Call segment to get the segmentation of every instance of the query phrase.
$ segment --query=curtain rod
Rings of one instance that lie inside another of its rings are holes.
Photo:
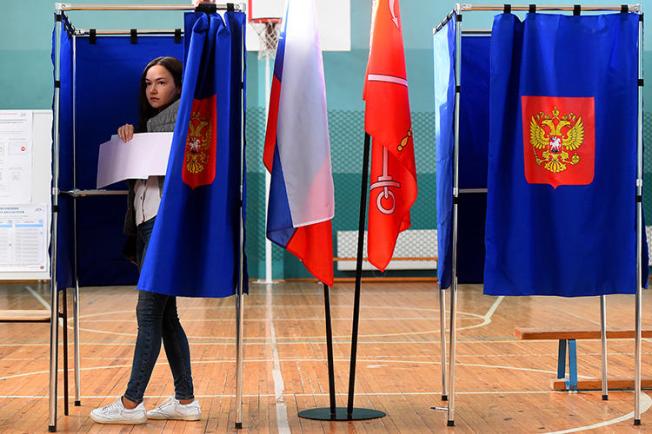
[[[456,12],[456,9],[454,9],[446,15],[446,16],[433,30],[433,35],[440,31],[452,18]]]
[[[503,11],[506,5],[485,5],[461,4],[461,11]],[[587,5],[581,4],[581,12],[587,11],[591,12],[602,11],[621,11],[623,5]],[[574,11],[575,5],[536,5],[536,11]],[[510,6],[512,11],[530,11],[530,5],[512,5],[506,4]],[[632,5],[627,5],[630,12],[640,12],[640,4],[630,4]]]
[[[456,9],[448,13],[444,19],[433,29],[433,35],[440,31],[452,18],[458,8],[460,12],[465,11],[471,12],[474,11],[484,11],[505,12],[508,8],[510,12],[515,11],[523,11],[528,12],[534,7],[537,12],[544,11],[561,11],[576,12],[576,6],[579,6],[579,10],[585,12],[598,12],[602,11],[607,12],[609,11],[620,12],[626,7],[627,11],[637,13],[642,13],[640,4],[624,5],[543,5],[513,5],[509,4],[497,5],[486,5],[458,4]]]
[[[177,33],[176,29],[137,29],[137,36],[146,35],[173,35]],[[96,30],[95,33],[97,35],[107,36],[114,35],[130,35],[132,30],[120,29],[105,29],[103,30]],[[77,36],[89,36],[91,32],[89,29],[78,29],[73,33]],[[183,35],[183,30],[179,29],[180,30]]]
[[[126,190],[111,190],[95,189],[89,190],[73,189],[75,190],[64,191],[60,191],[60,194],[63,194],[75,197],[102,196],[121,196],[129,194]]]
[[[462,29],[462,35],[489,35],[492,33],[492,29],[470,29],[466,30]]]
[[[62,11],[190,11],[195,10],[195,7],[190,4],[164,5],[133,5],[125,4],[121,5],[111,4],[80,4],[74,5],[67,3],[55,3],[55,10],[59,12]],[[234,9],[237,11],[244,11],[246,8],[244,4],[237,3],[233,3]],[[215,4],[217,10],[227,10],[227,3],[223,3],[221,4]]]

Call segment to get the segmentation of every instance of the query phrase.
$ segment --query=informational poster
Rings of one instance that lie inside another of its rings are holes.
[[[33,146],[32,129],[32,111],[22,111],[0,110],[0,204],[6,204],[27,203],[31,202],[32,174],[32,150]]]
[[[35,204],[31,205],[9,206],[0,206],[0,272],[43,271],[48,271],[47,243],[48,237],[47,229],[48,209],[45,204]]]

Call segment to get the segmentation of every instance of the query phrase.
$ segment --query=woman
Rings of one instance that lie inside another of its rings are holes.
[[[138,332],[131,374],[126,393],[112,404],[91,411],[91,418],[97,423],[111,423],[136,424],[145,423],[148,419],[200,420],[200,404],[194,399],[188,340],[178,318],[175,297],[139,290],[137,309]],[[146,67],[141,78],[140,109],[141,115],[138,131],[149,132],[172,132],[175,125],[181,89],[182,65],[177,59],[170,57],[160,57],[151,61]],[[162,195],[163,177],[150,176],[147,180],[130,181],[127,212],[125,220],[125,234],[135,236],[137,264],[142,266]],[[175,394],[154,410],[146,412],[143,402],[144,393],[160,351],[162,340],[174,380]],[[132,124],[125,124],[118,129],[118,136],[126,143],[131,140],[136,129]]]

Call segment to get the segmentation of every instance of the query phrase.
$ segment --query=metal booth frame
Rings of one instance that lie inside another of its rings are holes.
[[[73,162],[73,190],[65,191],[59,189],[60,111],[60,57],[61,31],[69,31],[62,28],[62,16],[71,11],[190,11],[197,10],[191,5],[175,5],[81,4],[55,3],[54,13],[55,21],[54,76],[52,168],[50,251],[50,353],[49,378],[49,432],[56,432],[57,412],[58,343],[59,291],[63,291],[63,301],[68,288],[57,288],[57,244],[58,202],[61,195],[73,197],[73,283],[73,313],[75,405],[80,407],[80,376],[79,321],[80,309],[79,302],[80,290],[77,269],[77,199],[92,196],[126,195],[127,191],[89,190],[81,190],[76,187],[76,167]],[[244,86],[240,86],[242,94],[240,112],[241,117],[240,134],[241,169],[240,192],[240,215],[239,286],[235,299],[236,315],[236,414],[235,429],[242,429],[243,411],[243,378],[244,356],[243,336],[244,306],[243,292],[244,276],[244,210],[242,206],[244,202],[245,157],[244,142],[245,135],[244,126],[245,101]],[[75,127],[76,109],[75,105],[76,93],[76,36],[101,35],[106,36],[129,35],[131,30],[92,30],[75,30],[72,35],[73,53],[73,161],[76,152]],[[229,9],[247,13],[247,2],[238,2],[210,5],[208,10],[225,11]],[[182,35],[180,30],[151,29],[138,32],[145,35]],[[242,65],[240,83],[244,83],[245,63],[245,31],[242,35]],[[67,312],[67,304],[62,307]]]
[[[458,225],[458,199],[460,194],[469,194],[486,193],[486,189],[459,189],[459,172],[461,69],[462,35],[490,35],[490,30],[462,30],[462,20],[464,13],[477,11],[492,12],[516,11],[523,12],[569,12],[576,14],[583,12],[631,12],[639,14],[638,43],[638,118],[637,145],[636,208],[636,259],[635,328],[635,338],[634,425],[641,425],[641,362],[642,322],[642,236],[642,200],[643,178],[643,144],[642,140],[643,128],[643,31],[644,27],[642,6],[640,4],[620,5],[485,5],[463,4],[457,3],[455,7],[433,31],[433,36],[455,17],[455,93],[453,170],[452,249],[450,297],[449,340],[450,349],[447,368],[446,357],[446,289],[439,288],[442,380],[442,400],[448,402],[447,407],[434,407],[447,411],[447,426],[455,426],[455,393],[457,340],[456,331],[457,307],[457,247]],[[608,400],[607,366],[606,305],[606,295],[600,295],[600,315],[602,351],[601,358],[602,400]]]

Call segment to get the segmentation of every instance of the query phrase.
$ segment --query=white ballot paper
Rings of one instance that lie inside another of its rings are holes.
[[[129,179],[146,179],[150,176],[164,176],[166,172],[173,134],[171,131],[164,133],[146,133],[134,134],[133,139],[126,143],[121,140],[117,135],[112,135],[111,140],[100,145],[97,176],[97,188],[102,188],[111,184]]]

